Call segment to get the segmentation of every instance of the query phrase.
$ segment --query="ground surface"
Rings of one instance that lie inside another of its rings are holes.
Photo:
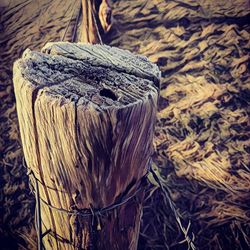
[[[115,24],[107,38],[107,43],[145,55],[160,66],[162,73],[161,94],[155,140],[156,151],[154,159],[165,186],[170,190],[171,198],[183,217],[182,223],[186,228],[190,220],[189,236],[194,236],[194,242],[198,249],[247,249],[250,244],[250,204],[249,193],[250,189],[249,150],[249,126],[248,113],[250,77],[248,60],[250,43],[250,30],[247,20],[250,15],[248,1],[180,0],[123,1],[113,1]],[[20,239],[27,238],[27,233],[34,234],[33,215],[34,201],[28,190],[27,180],[22,162],[22,153],[20,145],[12,82],[12,62],[19,57],[25,48],[40,49],[46,42],[61,40],[71,17],[77,15],[78,2],[74,4],[69,1],[1,1],[2,10],[1,21],[1,32],[0,105],[1,125],[0,148],[1,152],[0,167],[0,214],[4,214],[0,221],[0,234],[3,240],[19,237],[19,243],[24,244]],[[174,214],[169,207],[169,203],[160,191],[156,190],[145,206],[139,245],[140,249],[186,249],[186,243],[181,243],[185,237],[176,222]],[[71,25],[66,33],[70,34]],[[15,249],[14,245],[8,249]]]

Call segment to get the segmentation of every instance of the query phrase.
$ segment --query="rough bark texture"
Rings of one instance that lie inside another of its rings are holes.
[[[88,45],[64,43],[50,43],[45,46],[41,52],[25,51],[22,58],[14,64],[14,85],[17,104],[17,110],[24,153],[27,164],[38,180],[40,195],[43,231],[52,230],[42,239],[46,249],[136,249],[137,245],[143,197],[143,177],[146,173],[152,150],[152,142],[158,94],[159,78],[160,74],[157,67],[149,62],[145,57],[133,55],[127,51],[100,45]],[[76,213],[104,208],[127,199],[133,195],[137,194],[124,204],[102,214],[98,216],[88,216],[84,217]],[[62,210],[72,211],[70,214]]]

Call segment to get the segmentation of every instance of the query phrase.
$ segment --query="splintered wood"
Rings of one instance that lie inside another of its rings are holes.
[[[14,84],[22,143],[27,165],[38,181],[40,198],[42,225],[42,233],[48,232],[43,238],[43,245],[48,249],[136,249],[138,239],[144,189],[143,175],[145,176],[152,152],[152,143],[157,104],[160,73],[156,65],[151,63],[145,58],[117,48],[107,46],[64,43],[49,43],[39,52],[35,52],[28,49],[24,52],[23,57],[14,63]],[[111,209],[99,210],[114,205]],[[88,215],[91,210],[94,215]]]

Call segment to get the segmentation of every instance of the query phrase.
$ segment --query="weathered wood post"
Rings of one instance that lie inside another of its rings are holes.
[[[136,249],[138,239],[144,189],[144,180],[152,151],[152,143],[157,105],[159,77],[160,73],[156,65],[152,64],[144,57],[134,55],[130,52],[107,46],[64,43],[50,43],[45,46],[41,52],[25,51],[22,58],[14,63],[14,83],[17,106],[18,116],[24,153],[27,165],[32,174],[30,178],[32,182],[37,184],[39,193],[38,201],[41,207],[43,242],[45,249]]]
[[[94,0],[82,0],[82,18],[81,35],[81,39],[80,37],[81,42],[94,44],[99,43],[101,42],[101,38],[99,32],[97,24],[97,21],[96,4]]]

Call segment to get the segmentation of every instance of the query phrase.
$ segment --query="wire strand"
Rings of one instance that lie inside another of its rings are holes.
[[[175,216],[177,223],[184,235],[185,241],[187,241],[188,247],[188,249],[196,250],[196,248],[193,241],[193,237],[192,236],[192,240],[188,234],[188,232],[191,232],[193,236],[194,235],[189,229],[190,229],[191,222],[189,221],[187,229],[184,228],[181,221],[181,216],[177,210],[176,211],[175,205],[172,200],[170,196],[170,192],[167,187],[164,187],[161,182],[157,175],[154,171],[152,167],[152,164],[149,164],[149,171],[152,175],[154,179],[157,183],[162,191],[164,195],[168,201],[171,209]]]

